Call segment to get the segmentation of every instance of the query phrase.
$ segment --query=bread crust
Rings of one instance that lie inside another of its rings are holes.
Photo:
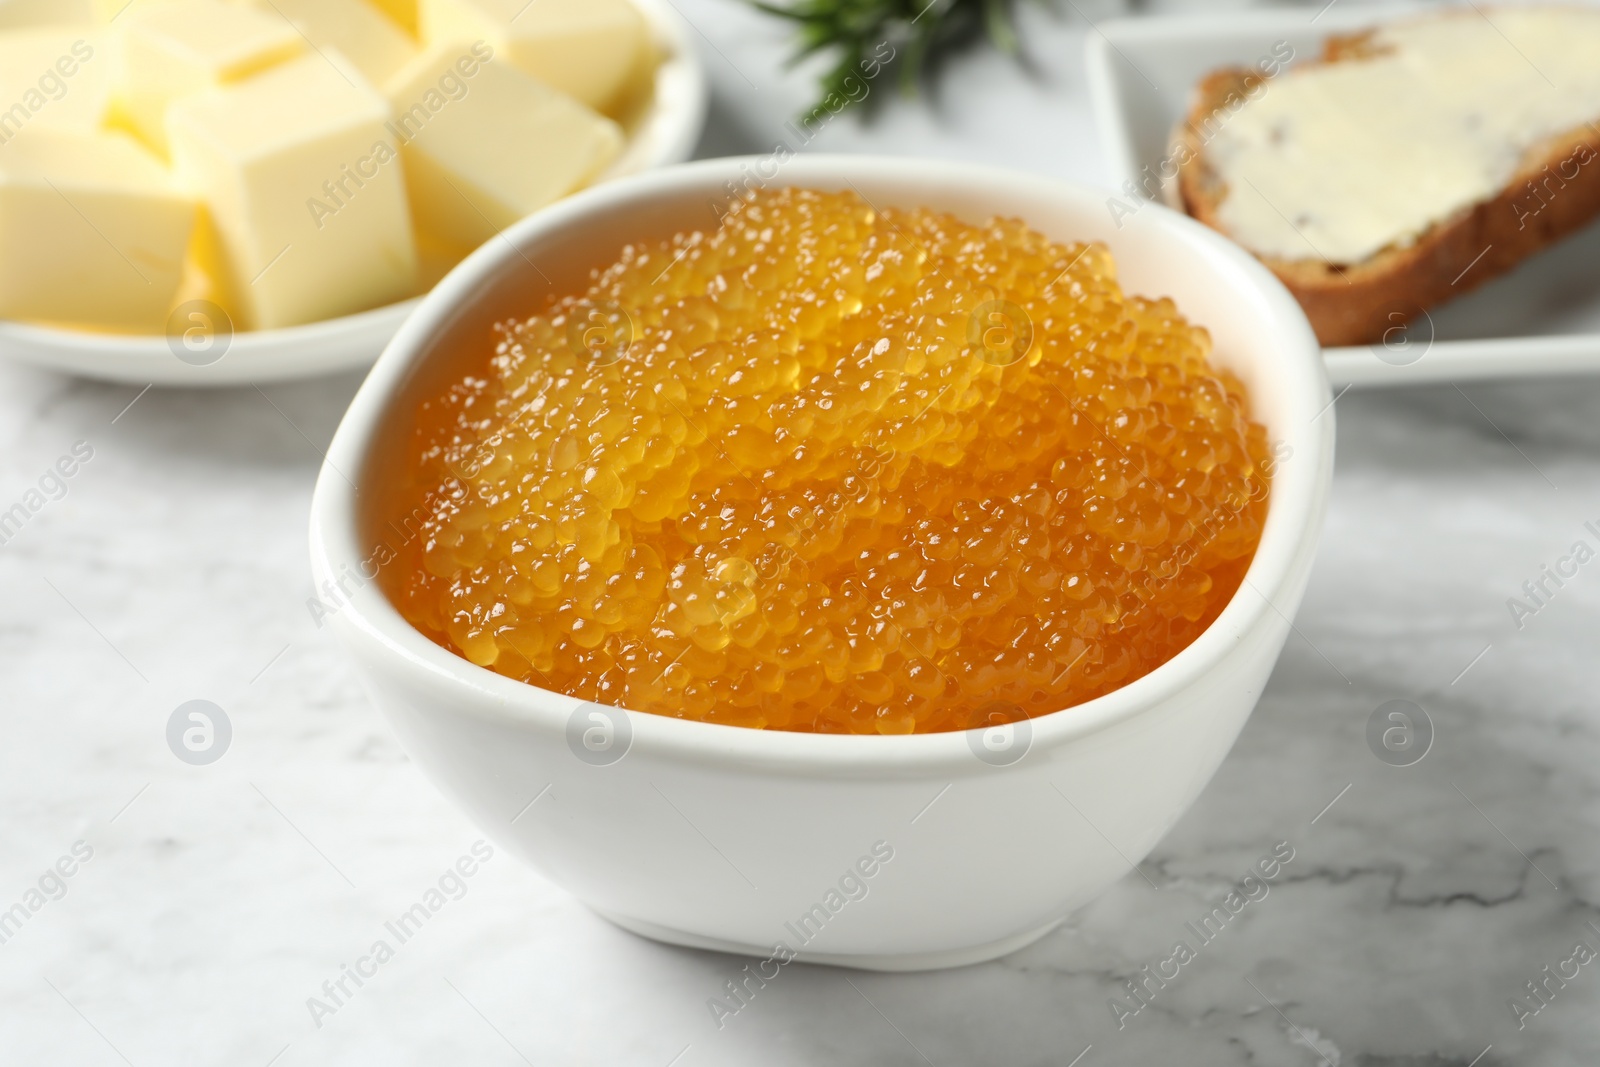
[[[1549,139],[1527,153],[1514,178],[1496,195],[1435,223],[1408,247],[1391,246],[1358,263],[1334,264],[1318,259],[1289,260],[1256,254],[1296,296],[1325,347],[1379,343],[1426,310],[1462,294],[1506,272],[1600,216],[1600,127],[1589,125]],[[1259,95],[1261,78],[1256,71],[1240,68],[1215,71],[1198,84],[1192,108],[1174,138],[1185,148],[1177,177],[1178,196],[1188,214],[1227,235],[1218,213],[1228,190],[1212,168],[1202,131],[1241,96]],[[1329,39],[1320,62],[1336,62],[1372,55],[1371,32]]]

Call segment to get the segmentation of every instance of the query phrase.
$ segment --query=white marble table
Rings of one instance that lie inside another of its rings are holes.
[[[1594,712],[1600,562],[1583,566],[1519,631],[1505,603],[1600,522],[1600,381],[1352,393],[1338,401],[1340,466],[1324,546],[1294,637],[1253,719],[1201,800],[1142,867],[1043,941],[1000,962],[943,973],[885,976],[794,966],[719,1032],[705,1004],[740,967],[735,959],[659,946],[613,929],[539,876],[500,855],[332,1014],[314,1021],[306,1005],[479,838],[407,762],[330,640],[307,615],[306,515],[319,458],[356,379],[222,392],[146,392],[0,367],[0,511],[20,500],[80,440],[94,453],[0,550],[0,909],[23,903],[24,921],[0,931],[0,1065],[458,1064],[1003,1064],[1406,1065],[1593,1064],[1600,1055],[1600,965],[1568,964],[1565,985],[1548,976],[1582,941],[1600,950],[1600,738]],[[981,53],[955,63],[935,108],[893,100],[872,125],[840,119],[812,146],[986,159],[1087,181],[1101,178],[1077,64],[1084,24],[1068,7],[1059,20],[1029,9],[1027,37],[1042,72],[1032,77]],[[809,88],[805,77],[781,73],[779,32],[727,0],[683,1],[702,34],[717,96],[705,153],[768,149]],[[1278,841],[1295,849],[1279,880],[1120,1028],[1108,1001],[1157,959]],[[1363,737],[1372,710],[1395,697],[1424,705],[1438,734],[1426,759],[1403,769],[1380,762]],[[186,766],[167,749],[165,725],[178,704],[200,697],[224,707],[235,731],[228,753],[211,766]],[[1551,1001],[1520,1030],[1510,1002],[1543,979]],[[43,877],[62,856],[70,878]]]

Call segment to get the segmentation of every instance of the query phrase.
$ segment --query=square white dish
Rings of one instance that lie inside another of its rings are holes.
[[[1325,349],[1324,355],[1334,385],[1394,386],[1431,381],[1537,377],[1600,372],[1600,223],[1596,223],[1504,275],[1396,330],[1389,344]],[[1325,7],[1282,8],[1107,20],[1087,40],[1086,73],[1111,179],[1123,204],[1133,205],[1146,167],[1154,175],[1169,153],[1170,133],[1188,110],[1192,88],[1203,75],[1225,66],[1253,66],[1287,43],[1296,64],[1319,55],[1328,36],[1352,32],[1422,10],[1422,5],[1360,5],[1338,0]]]

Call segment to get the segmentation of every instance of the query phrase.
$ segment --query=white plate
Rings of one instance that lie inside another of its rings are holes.
[[[356,314],[291,328],[243,332],[233,335],[222,358],[197,366],[177,356],[184,350],[180,337],[110,335],[0,321],[0,356],[87,377],[132,383],[200,387],[319,377],[371,365],[421,297]],[[624,151],[602,177],[601,181],[687,160],[692,155],[705,121],[707,96],[705,76],[687,25],[668,0],[634,0],[649,23],[662,56],[650,110],[639,120]]]
[[[1392,337],[1389,345],[1324,349],[1330,375],[1336,385],[1403,385],[1429,381],[1546,376],[1600,371],[1600,225],[1594,225],[1522,265],[1519,269],[1429,313]],[[1294,47],[1296,62],[1319,55],[1325,38],[1401,17],[1419,8],[1407,5],[1364,6],[1342,2],[1323,8],[1276,9],[1105,21],[1088,39],[1086,68],[1098,124],[1115,186],[1139,179],[1145,166],[1154,174],[1169,151],[1170,132],[1188,110],[1193,85],[1205,74],[1222,66],[1253,65],[1281,41]]]

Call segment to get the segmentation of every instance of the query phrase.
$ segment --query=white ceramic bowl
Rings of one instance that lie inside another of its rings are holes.
[[[1028,943],[1119,878],[1157,843],[1210,779],[1252,709],[1282,646],[1311,568],[1330,483],[1334,434],[1327,382],[1313,334],[1293,298],[1258,262],[1202,225],[1155,205],[1115,226],[1102,193],[1032,176],[940,161],[802,155],[783,165],[777,183],[825,189],[853,188],[875,205],[932,206],[975,220],[1014,214],[1059,240],[1091,238],[1110,245],[1130,292],[1169,295],[1215,335],[1219,357],[1248,384],[1257,415],[1289,455],[1276,469],[1262,540],[1241,591],[1204,634],[1167,664],[1112,694],[1009,730],[889,737],[766,732],[601,708],[493,674],[438,646],[408,625],[370,581],[330,621],[414,761],[494,839],[624,928],[670,942],[768,957],[779,940],[805,960],[887,970],[951,966],[996,956]],[[435,344],[459,331],[486,338],[486,323],[511,306],[530,307],[541,284],[523,257],[538,263],[555,285],[580,284],[589,266],[609,260],[623,241],[713,226],[726,183],[757,161],[721,158],[666,169],[589,190],[517,225],[503,242],[481,248],[427,297],[382,356],[337,430],[313,498],[310,548],[316,585],[358,572],[382,537],[366,528],[355,488],[370,483],[372,460],[396,447],[415,400],[448,376]]]
[[[222,358],[199,365],[180,359],[173,348],[182,341],[157,335],[119,336],[0,320],[0,356],[54,370],[98,379],[139,384],[202,387],[320,377],[370,365],[421,299],[416,299],[299,327],[234,333]],[[602,182],[687,160],[693,153],[705,121],[708,97],[705,76],[689,27],[668,0],[633,0],[647,19],[661,55],[651,106],[631,128],[624,152],[601,177]]]

